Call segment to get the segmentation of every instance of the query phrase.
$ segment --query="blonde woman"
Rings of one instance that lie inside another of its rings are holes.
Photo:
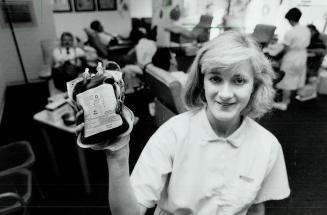
[[[172,118],[162,125],[149,140],[137,162],[131,176],[129,174],[129,165],[128,161],[129,153],[129,136],[128,132],[118,137],[108,138],[107,142],[124,145],[120,150],[114,151],[110,150],[110,146],[102,148],[106,152],[109,172],[109,201],[112,214],[145,214],[148,208],[156,206],[155,214],[195,214],[199,215],[218,214],[238,215],[251,214],[265,214],[264,201],[275,200],[286,198],[290,193],[282,148],[275,136],[253,120],[260,117],[270,110],[273,102],[274,92],[272,86],[273,72],[269,62],[258,48],[253,40],[244,34],[237,32],[226,32],[209,42],[199,51],[191,68],[185,91],[185,102],[190,107],[190,111],[183,113]]]

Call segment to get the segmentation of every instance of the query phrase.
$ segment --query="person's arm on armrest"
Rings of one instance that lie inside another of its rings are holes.
[[[247,215],[264,215],[265,213],[265,207],[264,203],[258,203],[260,204],[255,204],[250,207],[247,213]]]

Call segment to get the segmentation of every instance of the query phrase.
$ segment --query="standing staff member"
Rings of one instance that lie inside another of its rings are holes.
[[[292,8],[286,13],[285,17],[289,22],[292,27],[285,35],[283,43],[285,55],[283,57],[280,70],[285,72],[285,77],[275,86],[283,91],[282,103],[277,103],[273,106],[282,110],[286,110],[290,101],[291,91],[300,89],[305,86],[306,76],[307,51],[306,48],[310,45],[311,34],[309,29],[307,26],[303,26],[298,23],[300,19],[302,14],[298,8]]]

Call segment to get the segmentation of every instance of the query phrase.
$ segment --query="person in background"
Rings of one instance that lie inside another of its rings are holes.
[[[317,29],[315,25],[311,24],[307,25],[307,26],[310,30],[311,34],[311,38],[309,46],[307,48],[308,54],[307,65],[308,69],[307,76],[307,80],[308,82],[310,78],[319,76],[318,75],[318,70],[322,63],[322,61],[326,53],[326,46],[322,39],[320,37],[320,33]]]
[[[93,148],[99,150],[104,150],[106,154],[109,173],[109,206],[112,214],[145,214],[148,208],[156,206],[155,214],[195,214],[199,215],[216,214],[244,215],[255,214],[265,214],[264,202],[286,198],[290,193],[282,147],[276,137],[254,120],[262,116],[272,108],[274,93],[272,82],[274,73],[269,62],[253,40],[248,35],[238,32],[229,31],[221,34],[207,43],[199,51],[190,70],[185,89],[184,101],[191,110],[173,117],[160,127],[149,140],[143,150],[130,177],[129,164],[129,131],[116,137],[111,137]],[[113,150],[109,144],[119,145],[119,150]],[[78,132],[82,131],[84,124],[79,124]],[[83,116],[83,112],[79,111],[76,115]],[[132,119],[127,120],[132,126]]]
[[[307,49],[321,49],[322,53],[326,48],[326,46],[320,37],[320,33],[314,24],[310,24],[306,26],[310,29],[311,37],[309,47],[308,45]]]
[[[69,32],[63,32],[60,38],[60,46],[53,50],[53,56],[52,75],[54,82],[56,88],[62,91],[66,91],[66,82],[71,80],[75,78],[82,72],[86,65],[85,52],[81,48],[74,45],[74,39],[73,35]]]
[[[126,61],[127,63],[122,69],[124,75],[124,79],[126,86],[126,94],[134,93],[135,89],[142,86],[142,82],[139,77],[143,75],[143,71],[141,68],[152,62],[152,56],[156,53],[157,49],[156,41],[157,31],[156,25],[148,34],[139,39],[137,44],[133,49],[129,51]]]
[[[134,44],[137,44],[139,41],[141,39],[145,37],[146,37],[146,29],[141,26],[141,20],[136,18],[135,17],[132,21],[132,28],[130,33],[129,38]]]
[[[290,102],[291,96],[291,92],[301,89],[305,85],[306,77],[307,51],[306,49],[309,45],[311,36],[310,31],[307,26],[303,26],[299,24],[302,13],[298,8],[292,8],[286,13],[285,17],[289,22],[292,27],[285,35],[283,42],[284,47],[283,50],[285,54],[283,55],[280,70],[286,73],[283,78],[276,86],[277,88],[282,90],[282,101],[274,104],[274,107],[282,110],[286,110]]]
[[[101,42],[104,46],[109,46],[117,39],[115,35],[109,33],[104,31],[104,28],[100,21],[96,20],[92,22],[91,21],[90,28],[96,32]]]

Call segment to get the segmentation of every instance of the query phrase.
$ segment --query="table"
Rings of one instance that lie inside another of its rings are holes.
[[[38,122],[41,126],[42,134],[45,140],[46,146],[49,153],[52,165],[54,169],[55,174],[59,177],[60,173],[56,156],[54,151],[53,144],[45,128],[47,126],[75,135],[75,126],[66,126],[61,119],[50,119],[48,110],[43,110],[40,112],[36,113],[33,117],[34,120]],[[79,165],[81,169],[82,177],[84,184],[85,189],[87,193],[91,193],[90,181],[89,176],[88,169],[85,157],[85,154],[82,148],[78,147],[76,143],[74,143],[76,147],[77,153],[78,153]]]

